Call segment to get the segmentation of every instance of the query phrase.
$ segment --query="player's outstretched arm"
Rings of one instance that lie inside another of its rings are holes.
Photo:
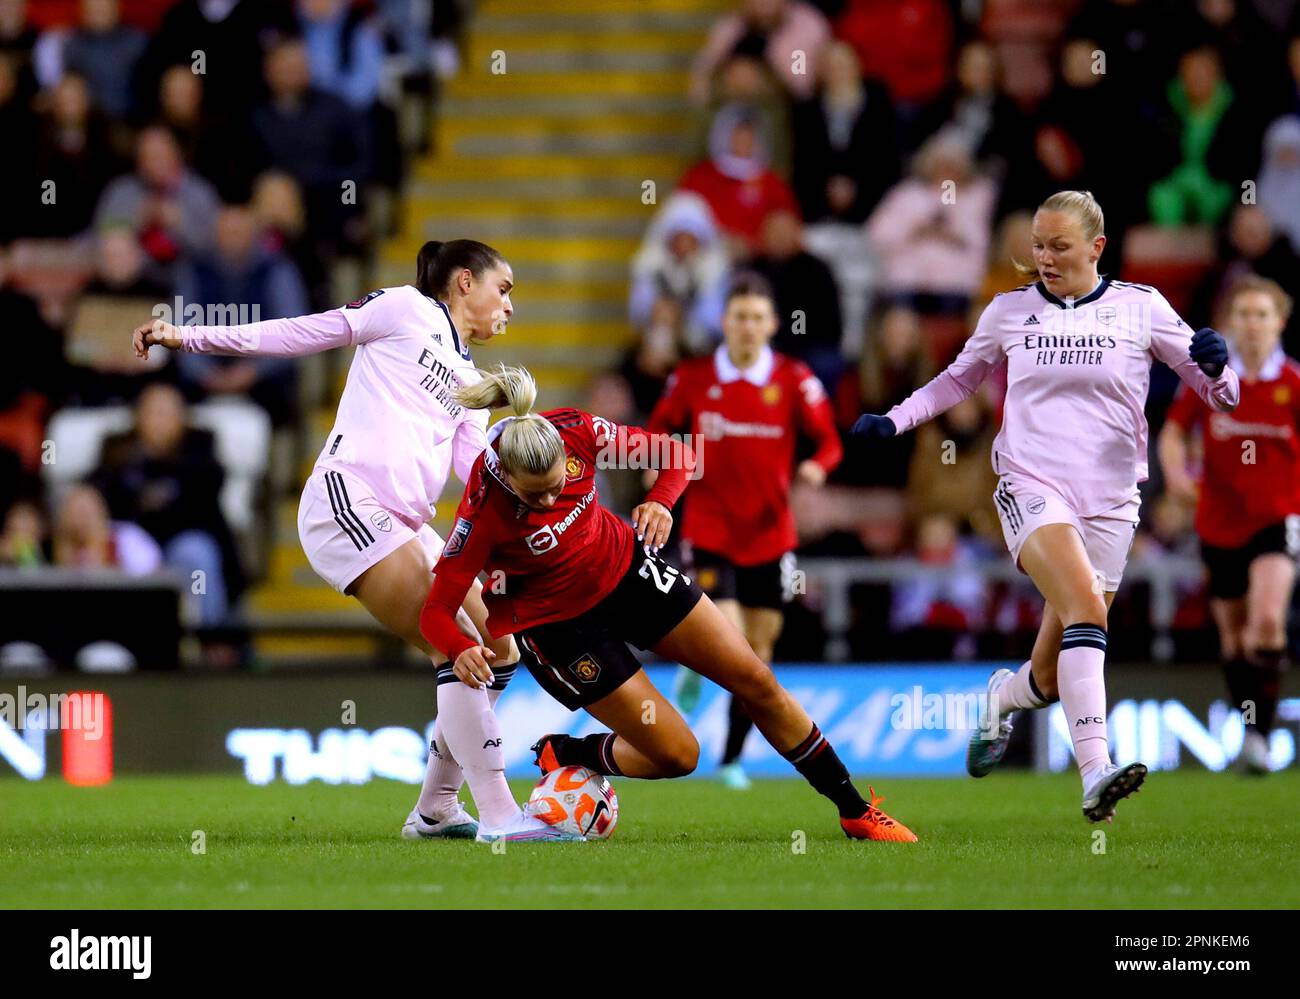
[[[1215,410],[1227,412],[1235,409],[1240,397],[1240,385],[1236,372],[1227,366],[1228,352],[1226,341],[1218,332],[1206,326],[1189,337],[1188,328],[1165,298],[1156,290],[1152,296],[1150,349],[1152,354],[1166,365],[1208,405]]]
[[[177,326],[159,319],[138,326],[133,332],[133,348],[136,356],[143,359],[153,345],[199,354],[287,357],[303,356],[361,341],[340,309],[323,313],[286,319],[269,320],[234,326]]]

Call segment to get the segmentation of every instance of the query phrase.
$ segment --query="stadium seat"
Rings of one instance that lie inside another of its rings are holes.
[[[231,399],[195,405],[189,410],[192,426],[209,430],[214,434],[217,457],[227,473],[220,500],[222,511],[233,530],[242,535],[252,533],[257,523],[256,509],[260,484],[268,469],[271,433],[270,420],[261,408],[249,402]],[[128,406],[97,408],[68,408],[55,413],[48,425],[49,439],[54,442],[55,460],[42,467],[56,507],[68,488],[93,473],[98,464],[104,439],[129,429],[132,423],[132,411]]]

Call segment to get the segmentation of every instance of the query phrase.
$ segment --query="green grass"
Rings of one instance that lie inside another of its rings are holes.
[[[0,779],[0,907],[203,907],[631,907],[1295,907],[1300,904],[1300,857],[1295,847],[1300,770],[1260,780],[1192,771],[1153,775],[1140,796],[1122,804],[1115,824],[1092,827],[1080,817],[1076,779],[1003,773],[982,781],[888,780],[886,808],[920,834],[919,845],[848,842],[828,806],[798,781],[762,781],[750,792],[735,794],[706,779],[659,783],[618,781],[622,818],[615,838],[605,843],[513,845],[502,855],[474,842],[406,842],[396,834],[414,798],[413,787],[380,781],[362,787],[247,785],[240,778],[215,777],[123,777],[103,788],[74,788],[55,780],[33,783]],[[206,833],[206,854],[191,852],[194,830]],[[1094,830],[1105,832],[1105,855],[1094,853]],[[806,853],[793,850],[797,829],[806,832]]]

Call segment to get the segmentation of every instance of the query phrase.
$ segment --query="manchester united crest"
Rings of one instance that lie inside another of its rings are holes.
[[[591,656],[587,655],[582,657],[571,665],[570,669],[581,682],[588,683],[596,682],[600,674],[600,665],[593,660]]]
[[[779,385],[773,384],[769,384],[763,388],[762,393],[763,402],[769,405],[774,405],[780,401],[781,397],[781,389]]]
[[[585,470],[585,466],[583,462],[575,456],[569,456],[566,461],[565,469],[566,477],[570,479],[575,479],[581,477]]]

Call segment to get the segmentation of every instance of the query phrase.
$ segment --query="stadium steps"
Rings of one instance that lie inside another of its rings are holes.
[[[401,212],[403,230],[383,248],[375,281],[380,287],[411,282],[417,250],[427,238],[477,237],[498,247],[511,262],[516,276],[515,316],[507,334],[475,352],[478,363],[523,363],[536,375],[544,406],[580,404],[594,372],[616,367],[633,336],[626,320],[629,262],[657,205],[642,202],[645,181],[653,181],[660,202],[690,163],[693,117],[687,94],[689,66],[716,17],[735,6],[728,0],[566,0],[562,10],[539,12],[536,0],[481,0],[469,28],[462,71],[441,97],[434,150],[411,165]],[[281,630],[257,637],[255,650],[262,659],[320,660],[366,654],[373,640],[345,633],[347,628],[365,628],[369,619],[355,602],[339,595],[315,576],[297,542],[296,500],[285,500],[277,511],[277,534],[266,581],[249,597],[252,622]],[[332,423],[332,409],[312,415],[313,440],[324,441]],[[326,638],[305,633],[312,621],[327,622],[342,632]],[[434,526],[445,532],[456,501],[448,495]],[[492,72],[497,53],[504,53],[505,73]],[[334,397],[347,371],[341,366]]]

